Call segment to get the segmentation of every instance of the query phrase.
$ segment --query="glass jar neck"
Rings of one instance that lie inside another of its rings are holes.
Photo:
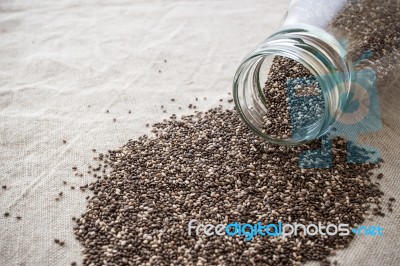
[[[297,145],[318,138],[327,132],[334,123],[344,109],[351,84],[351,63],[346,62],[346,51],[336,39],[322,30],[308,25],[297,25],[297,27],[283,28],[260,44],[243,60],[236,73],[234,80],[234,96],[236,108],[244,121],[255,133],[270,142],[282,145]],[[264,122],[263,118],[268,108],[263,91],[265,76],[263,66],[271,62],[277,56],[285,57],[296,61],[308,69],[317,80],[323,94],[324,102],[324,112],[321,118],[312,124],[302,128],[296,135],[289,139],[280,139],[272,137],[263,131]]]

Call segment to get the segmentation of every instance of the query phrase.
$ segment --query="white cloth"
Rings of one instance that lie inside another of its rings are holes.
[[[91,160],[93,148],[105,152],[109,149],[114,149],[132,139],[149,132],[145,124],[159,121],[173,113],[180,115],[194,112],[186,107],[190,103],[197,105],[199,110],[206,110],[219,104],[219,98],[228,99],[234,72],[244,56],[278,26],[289,1],[256,0],[242,1],[174,1],[170,0],[100,1],[67,0],[51,1],[9,1],[0,2],[0,185],[7,185],[7,190],[0,189],[0,265],[68,265],[74,261],[81,263],[81,245],[74,238],[72,216],[78,216],[85,211],[86,197],[89,193],[70,189],[71,184],[78,188],[94,179],[75,177],[71,169],[74,165],[84,171]],[[400,260],[399,203],[395,203],[394,213],[367,223],[379,224],[385,228],[385,237],[360,237],[354,240],[349,248],[339,252],[335,258],[342,265],[397,265]],[[383,169],[385,176],[381,183],[386,198],[393,195],[399,199],[400,183],[399,177],[400,119],[399,91],[391,90],[381,95],[384,128],[381,132],[365,136],[364,141],[380,148],[386,163]],[[55,238],[66,241],[62,248],[54,243]],[[65,193],[57,203],[55,199],[61,190]],[[161,105],[165,106],[168,113],[162,113]],[[10,212],[10,217],[4,218],[3,212]],[[17,215],[23,218],[19,221],[15,219]]]

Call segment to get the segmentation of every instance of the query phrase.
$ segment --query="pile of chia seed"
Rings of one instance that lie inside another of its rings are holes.
[[[297,147],[282,147],[267,143],[251,132],[241,120],[235,110],[225,110],[221,107],[201,112],[178,119],[174,116],[153,126],[151,136],[145,135],[130,141],[121,148],[97,156],[101,162],[98,167],[89,167],[97,180],[87,186],[94,194],[88,201],[87,209],[76,222],[74,229],[76,237],[84,247],[83,265],[296,265],[313,260],[328,263],[327,257],[335,254],[336,250],[347,247],[354,237],[353,233],[348,236],[307,236],[302,234],[285,238],[280,237],[258,236],[247,242],[243,236],[212,236],[188,234],[188,222],[193,219],[203,224],[254,223],[301,223],[307,225],[312,223],[331,224],[347,223],[352,227],[357,227],[373,214],[384,215],[380,206],[382,194],[377,177],[372,172],[380,166],[371,164],[346,164],[346,140],[336,138],[333,149],[334,165],[329,169],[303,169],[299,167],[299,155],[302,151],[319,148],[319,141]]]
[[[151,136],[145,135],[135,140],[131,140],[121,148],[98,156],[101,165],[91,168],[97,180],[87,186],[94,194],[89,198],[86,212],[76,219],[75,235],[84,247],[83,265],[297,265],[309,261],[320,261],[324,264],[329,264],[328,256],[335,254],[337,250],[347,247],[354,237],[353,233],[347,236],[300,235],[288,237],[256,237],[250,242],[241,237],[194,235],[188,235],[188,223],[193,219],[202,224],[257,223],[300,223],[306,225],[315,223],[328,224],[349,224],[350,228],[357,227],[374,215],[385,216],[381,205],[383,192],[379,189],[379,181],[384,175],[375,173],[379,164],[348,164],[347,141],[339,137],[333,141],[333,164],[331,168],[299,168],[299,158],[303,151],[318,149],[321,145],[320,140],[297,147],[286,147],[269,144],[258,137],[243,124],[235,110],[226,110],[221,107],[176,119],[176,115],[153,126]],[[384,85],[394,78],[399,60],[400,24],[398,8],[394,1],[355,0],[348,3],[330,25],[330,30],[348,40],[348,55],[353,62],[357,62],[356,69],[371,68],[377,72],[379,86]],[[323,114],[324,106],[323,95],[316,79],[307,68],[291,59],[277,56],[273,60],[264,89],[265,99],[269,109],[265,117],[264,133],[277,138],[294,138],[303,127],[315,123]],[[353,151],[363,158],[363,150]],[[393,198],[387,210],[392,211]]]

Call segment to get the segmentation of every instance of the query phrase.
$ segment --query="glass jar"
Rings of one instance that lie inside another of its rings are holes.
[[[357,80],[368,79],[377,83],[380,90],[391,85],[398,76],[400,56],[400,5],[398,0],[335,0],[331,1],[311,0],[293,0],[290,5],[283,23],[279,29],[248,54],[239,67],[234,78],[233,92],[236,108],[244,121],[255,133],[270,142],[282,145],[296,145],[319,138],[328,132],[341,115],[348,104],[350,94]],[[319,97],[304,98],[296,107],[296,96],[292,93],[311,84],[318,87]],[[297,73],[292,79],[283,73],[303,68],[310,72],[305,75],[309,79],[303,82]],[[284,128],[290,135],[270,133],[272,127],[276,132]],[[277,104],[277,99],[282,99],[287,103]],[[308,110],[318,110],[318,116]],[[297,79],[295,87],[290,83]],[[282,75],[278,79],[272,75]],[[291,69],[285,69],[286,64]],[[373,75],[364,74],[373,72]]]

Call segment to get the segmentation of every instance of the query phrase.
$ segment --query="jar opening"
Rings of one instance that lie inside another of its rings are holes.
[[[264,43],[255,49],[243,62],[236,73],[234,85],[234,96],[236,105],[241,116],[248,126],[256,133],[270,142],[283,145],[297,145],[317,138],[326,133],[340,114],[342,107],[347,99],[341,92],[347,92],[348,88],[343,81],[348,72],[339,72],[334,62],[323,49],[303,38],[300,40],[273,38],[270,42]]]

